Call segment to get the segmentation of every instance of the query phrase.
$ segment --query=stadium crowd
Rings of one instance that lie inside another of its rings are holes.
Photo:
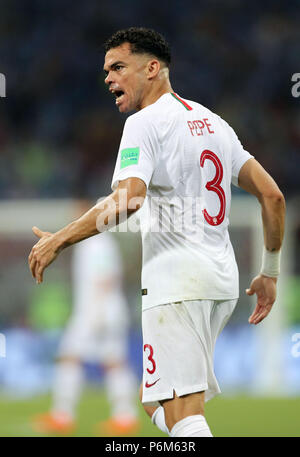
[[[1,4],[0,25],[0,72],[6,76],[7,97],[0,99],[0,199],[72,197],[81,194],[97,197],[108,193],[123,125],[125,118],[120,116],[104,84],[102,42],[115,30],[132,25],[152,27],[163,33],[172,46],[173,58],[171,77],[172,85],[182,97],[199,101],[226,119],[233,127],[244,145],[274,177],[288,198],[299,193],[298,171],[300,167],[300,128],[299,99],[292,96],[292,74],[299,72],[300,39],[300,10],[297,1],[282,2],[269,0],[264,2],[255,1],[246,3],[239,0],[202,2],[173,0],[171,9],[167,2],[160,2],[159,9],[154,2],[129,0],[75,2],[56,0],[50,2],[3,0]]]

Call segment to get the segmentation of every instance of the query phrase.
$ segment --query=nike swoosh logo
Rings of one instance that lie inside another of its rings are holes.
[[[146,381],[145,386],[147,388],[151,387],[157,383],[160,379],[159,377],[157,380],[150,384]]]

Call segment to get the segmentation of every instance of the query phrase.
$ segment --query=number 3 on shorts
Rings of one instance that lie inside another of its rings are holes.
[[[145,352],[147,348],[149,351],[148,359],[151,363],[152,364],[152,368],[151,369],[147,368],[147,372],[150,374],[153,374],[155,372],[156,368],[156,364],[154,359],[153,358],[153,347],[149,344],[145,344],[144,347],[144,352]]]

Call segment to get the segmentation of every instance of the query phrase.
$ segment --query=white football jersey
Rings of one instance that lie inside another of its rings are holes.
[[[139,209],[143,246],[142,291],[144,309],[176,301],[204,299],[222,300],[238,298],[239,292],[238,271],[232,246],[229,238],[228,229],[231,198],[231,183],[237,185],[239,172],[243,164],[252,157],[242,146],[233,130],[225,121],[205,107],[195,102],[182,99],[176,93],[166,93],[153,104],[132,115],[126,120],[112,182],[112,190],[118,186],[119,181],[132,177],[137,177],[143,180],[147,187],[147,194],[143,207]]]

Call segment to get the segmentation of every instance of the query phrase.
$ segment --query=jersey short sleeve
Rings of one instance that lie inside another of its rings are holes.
[[[228,129],[230,140],[232,156],[232,184],[238,187],[238,179],[239,173],[242,167],[245,163],[245,162],[254,157],[249,152],[244,149],[236,134],[232,128],[226,123]]]
[[[141,116],[137,113],[126,120],[116,163],[111,186],[114,191],[117,187],[120,181],[132,177],[136,177],[142,179],[148,188],[155,167],[157,153],[159,148],[159,144],[155,128],[147,116]]]

